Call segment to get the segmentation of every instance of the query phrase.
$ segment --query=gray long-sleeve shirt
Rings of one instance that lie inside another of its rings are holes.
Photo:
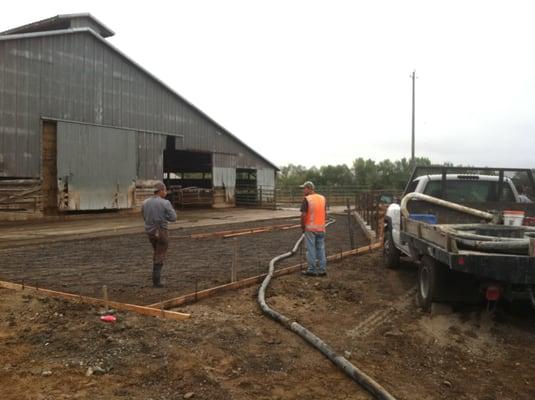
[[[175,210],[169,201],[158,196],[152,196],[144,201],[142,205],[141,212],[145,222],[144,226],[147,233],[154,233],[158,228],[163,229],[168,229],[168,222],[172,222],[176,221],[177,217]]]

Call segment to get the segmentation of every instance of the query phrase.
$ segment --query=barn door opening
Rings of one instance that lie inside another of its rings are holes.
[[[172,136],[168,136],[166,149],[164,151],[164,182],[168,188],[169,198],[176,207],[193,206],[211,206],[213,201],[212,164],[212,153],[177,150],[175,143],[176,138]]]
[[[253,169],[245,169],[241,168],[236,170],[236,205],[241,206],[256,206],[258,202],[257,174],[257,170]]]

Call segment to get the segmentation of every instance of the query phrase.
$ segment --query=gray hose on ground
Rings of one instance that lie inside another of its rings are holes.
[[[380,385],[362,371],[357,368],[344,357],[338,355],[324,342],[318,337],[297,322],[291,320],[282,314],[270,308],[265,301],[265,293],[273,275],[275,264],[284,259],[293,256],[297,251],[305,236],[301,235],[292,250],[288,252],[275,257],[270,262],[269,267],[269,271],[260,288],[258,294],[258,301],[261,308],[264,313],[290,330],[299,335],[328,358],[347,375],[363,387],[377,399],[382,400],[395,400],[395,398],[390,394]],[[335,223],[335,220],[330,220],[325,226]]]

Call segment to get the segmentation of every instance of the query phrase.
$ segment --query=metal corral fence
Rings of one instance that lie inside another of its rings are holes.
[[[382,238],[384,233],[384,216],[389,204],[395,201],[401,194],[401,192],[393,190],[374,190],[372,191],[360,192],[356,195],[354,203],[354,208],[357,214],[358,214],[357,219],[360,217],[376,234],[376,239]]]
[[[356,212],[361,218],[363,222],[376,232],[377,239],[382,236],[384,214],[388,205],[401,195],[401,191],[393,189],[373,190],[361,189],[347,186],[349,187],[317,187],[316,192],[325,196],[329,206],[344,206],[352,212]],[[274,189],[271,187],[244,186],[236,188],[236,205],[250,207],[275,209],[278,207],[299,207],[303,200],[303,191],[299,188],[280,188]]]
[[[379,203],[391,204],[395,196],[400,194],[399,190],[386,189],[376,190],[372,190],[360,188],[353,186],[320,186],[316,188],[316,192],[321,194],[326,197],[328,205],[333,206],[345,206],[349,202],[354,205],[358,202],[366,201],[367,205],[373,199]],[[295,207],[300,205],[303,199],[303,190],[299,188],[276,188],[276,201],[279,206]]]
[[[236,205],[246,207],[260,208],[277,209],[277,197],[276,199],[277,191],[271,186],[258,186],[236,186],[235,193]]]
[[[338,187],[326,186],[324,187],[318,186],[315,191],[326,197],[327,203],[329,206],[342,205],[346,205],[348,198],[352,204],[355,197],[359,191],[358,188],[349,186],[345,187]],[[299,188],[276,188],[276,200],[279,207],[299,207],[303,199],[303,189]]]
[[[266,208],[287,207],[299,207],[303,200],[303,190],[299,188],[278,188],[259,186],[236,186],[236,205],[243,206]],[[356,197],[361,191],[354,187],[319,187],[315,190],[326,197],[328,206],[337,206],[346,205],[348,200],[354,205]]]

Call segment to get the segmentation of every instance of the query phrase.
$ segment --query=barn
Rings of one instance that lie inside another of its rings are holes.
[[[0,219],[27,218],[87,211],[136,209],[150,193],[154,180],[163,180],[171,190],[173,202],[178,206],[199,205],[215,207],[232,207],[242,203],[269,202],[273,196],[277,167],[243,142],[107,41],[115,33],[90,14],[72,14],[57,16],[5,31],[0,34]]]

